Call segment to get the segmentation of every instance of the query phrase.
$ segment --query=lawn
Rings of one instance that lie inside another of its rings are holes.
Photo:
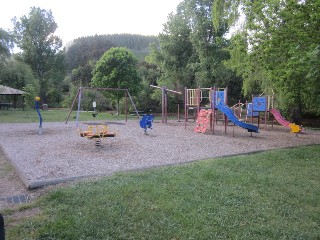
[[[36,110],[24,110],[26,111],[18,110],[0,110],[0,123],[22,123],[35,122],[39,122],[39,118]],[[112,112],[103,112],[99,113],[96,117],[93,117],[92,112],[80,112],[79,117],[79,121],[97,121],[102,120],[106,121],[115,120],[125,120],[125,115],[123,114],[119,116],[115,115],[115,112],[111,113]],[[46,122],[64,122],[68,116],[69,112],[69,109],[51,109],[47,111],[40,110],[41,115],[43,120],[43,124]],[[68,121],[75,121],[76,117],[77,111],[72,111]],[[128,115],[128,118],[137,118],[135,115],[135,117]]]
[[[320,145],[277,150],[247,155],[209,160],[174,166],[162,167],[142,171],[123,173],[100,179],[71,184],[55,189],[33,203],[5,212],[8,239],[174,239],[313,239],[320,239],[320,180],[319,176],[320,162]],[[17,219],[15,213],[31,211],[37,208],[38,215],[25,219]]]

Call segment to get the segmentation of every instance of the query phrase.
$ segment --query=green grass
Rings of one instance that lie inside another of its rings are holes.
[[[24,110],[26,111],[18,110],[0,110],[0,123],[24,123],[39,122],[39,118],[36,110]],[[69,109],[54,109],[47,111],[40,111],[43,121],[43,123],[48,122],[65,122],[67,117],[69,113]],[[95,118],[92,116],[92,112],[80,112],[79,121],[104,121],[121,120],[125,120],[125,115],[115,116],[117,115],[109,113],[103,112],[99,113]],[[73,111],[69,117],[69,121],[75,121],[77,111]],[[131,118],[137,118],[128,115],[128,119]]]
[[[319,176],[320,162],[320,145],[278,150],[249,155],[216,159],[175,166],[164,167],[142,171],[118,174],[96,181],[88,181],[59,188],[51,192],[29,207],[41,208],[41,213],[14,226],[10,222],[14,222],[13,212],[5,216],[10,226],[7,230],[9,239],[198,239],[320,239],[320,180]]]

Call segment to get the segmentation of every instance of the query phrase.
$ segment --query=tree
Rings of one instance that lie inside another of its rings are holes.
[[[234,98],[238,99],[240,95],[239,89],[242,83],[241,79],[235,75],[235,73],[226,67],[223,62],[229,58],[229,54],[226,49],[230,42],[224,36],[228,30],[228,26],[227,22],[219,21],[215,26],[213,23],[212,8],[214,0],[184,0],[178,5],[176,14],[170,14],[162,32],[159,36],[159,47],[154,45],[147,61],[157,64],[163,73],[161,77],[158,81],[158,85],[165,85],[172,89],[183,91],[184,87],[190,88],[215,86],[220,87],[230,87],[232,94],[237,94]]]
[[[10,49],[14,48],[13,47],[12,37],[9,32],[5,31],[4,29],[0,28],[0,67],[2,67],[1,65],[6,61],[4,60],[10,56]]]
[[[127,48],[119,47],[109,49],[100,59],[99,59],[94,68],[92,82],[92,86],[96,87],[115,88],[128,89],[131,94],[137,93],[140,89],[140,84],[141,80],[138,74],[137,67],[137,59],[131,51],[130,52]],[[118,91],[113,91],[113,96],[117,99],[118,103],[118,112],[119,110],[119,100],[123,97],[123,93]]]
[[[246,37],[246,48],[242,48],[242,54],[246,64],[246,74],[237,65],[236,55],[232,54],[232,59],[229,63],[229,67],[239,69],[238,73],[244,77],[244,89],[248,94],[258,90],[262,91],[266,87],[271,87],[276,91],[277,101],[280,108],[288,112],[293,109],[300,109],[297,111],[312,111],[320,115],[319,103],[320,87],[319,61],[320,37],[319,29],[320,13],[320,8],[319,1],[315,0],[298,1],[294,0],[280,1],[276,0],[260,1],[255,1],[243,0],[241,2],[246,19],[242,35]],[[231,51],[236,52],[236,48],[240,49],[234,37],[234,47]]]
[[[37,89],[37,85],[35,79],[29,66],[21,61],[15,60],[11,58],[6,62],[6,66],[4,68],[0,68],[0,84],[3,85],[18,89],[22,89],[24,87],[28,84],[33,84],[36,89]]]
[[[13,19],[14,27],[14,33],[18,47],[23,50],[22,54],[22,58],[31,68],[38,78],[40,90],[40,96],[43,101],[46,102],[46,94],[48,90],[48,81],[49,77],[47,74],[51,67],[51,63],[54,59],[55,55],[62,46],[62,40],[53,34],[57,28],[57,25],[54,19],[51,11],[47,11],[36,7],[32,7],[28,16],[21,16],[20,21],[16,18]]]

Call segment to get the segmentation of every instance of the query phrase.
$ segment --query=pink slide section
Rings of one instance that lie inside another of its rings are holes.
[[[290,122],[289,122],[283,118],[283,117],[278,110],[274,109],[272,109],[271,108],[270,113],[272,113],[276,120],[283,126],[290,128]]]

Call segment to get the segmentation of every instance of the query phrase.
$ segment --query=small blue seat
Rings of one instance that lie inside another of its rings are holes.
[[[147,129],[152,129],[152,124],[154,117],[153,115],[146,114],[145,113],[140,121],[140,127],[144,129],[146,133]]]

